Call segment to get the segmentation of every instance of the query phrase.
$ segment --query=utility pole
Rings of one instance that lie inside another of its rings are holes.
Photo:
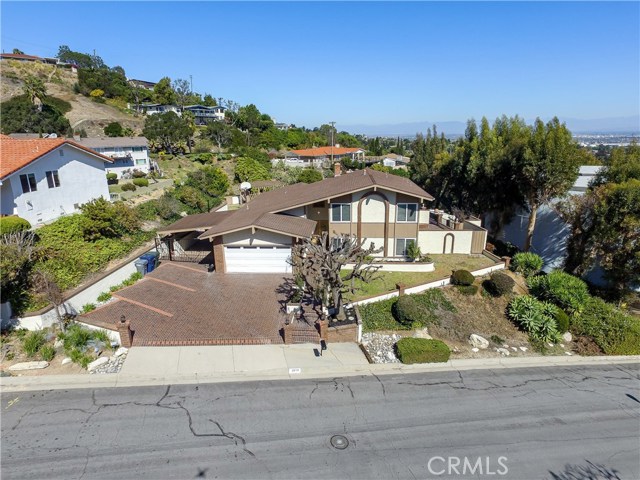
[[[336,122],[334,121],[330,122],[329,122],[331,126],[331,164],[333,169],[334,159],[334,149],[333,151],[334,143],[334,133],[335,129],[334,126]]]
[[[190,79],[190,94],[194,93],[193,92],[193,84],[192,75],[189,75]]]

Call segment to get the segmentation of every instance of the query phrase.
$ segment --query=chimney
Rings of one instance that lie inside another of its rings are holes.
[[[335,164],[334,162],[334,176],[336,177],[341,175],[341,164],[340,162],[336,162]]]

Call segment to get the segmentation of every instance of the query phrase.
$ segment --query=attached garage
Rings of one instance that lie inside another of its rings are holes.
[[[224,246],[226,272],[231,273],[291,273],[291,265],[287,262],[291,255],[291,248],[287,246],[263,246],[259,247],[239,246]]]

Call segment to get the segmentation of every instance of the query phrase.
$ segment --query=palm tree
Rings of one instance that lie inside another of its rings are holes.
[[[46,96],[46,88],[43,82],[40,78],[30,75],[25,78],[23,88],[25,93],[29,98],[32,104],[36,105],[41,104],[43,100]]]

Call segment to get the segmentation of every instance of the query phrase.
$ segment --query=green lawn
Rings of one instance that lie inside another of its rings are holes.
[[[435,268],[434,272],[390,272],[378,271],[379,278],[369,283],[364,283],[360,281],[356,281],[356,287],[359,289],[354,296],[347,295],[348,301],[353,301],[390,292],[396,290],[396,283],[403,283],[408,287],[420,285],[448,277],[453,270],[464,269],[471,271],[490,266],[494,264],[490,259],[482,255],[478,256],[473,256],[461,254],[452,254],[444,255],[428,255],[433,259]]]
[[[139,187],[134,191],[123,191],[121,186],[127,183],[133,183],[128,180],[120,180],[118,184],[114,185],[109,185],[109,193],[117,193],[120,195],[120,199],[127,199],[144,194],[148,194],[159,189],[166,189],[172,186],[173,182],[171,179],[159,179],[156,184],[153,180],[149,180],[149,185],[146,187]]]

